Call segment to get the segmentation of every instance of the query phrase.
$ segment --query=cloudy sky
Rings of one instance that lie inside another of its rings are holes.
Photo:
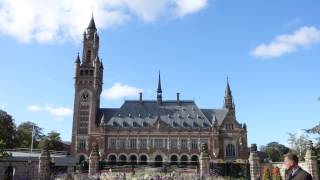
[[[240,122],[247,122],[249,143],[265,144],[271,141],[278,141],[286,144],[287,132],[293,132],[314,126],[320,121],[320,85],[319,81],[320,33],[320,0],[245,0],[241,1],[227,0],[49,0],[0,0],[0,41],[1,63],[0,80],[2,85],[0,89],[0,108],[13,115],[17,124],[26,121],[33,121],[46,131],[55,130],[61,133],[64,140],[71,140],[72,111],[74,94],[73,79],[74,62],[77,53],[82,51],[81,36],[91,17],[93,12],[100,36],[100,56],[103,60],[105,69],[104,78],[104,87],[101,103],[101,107],[119,107],[125,99],[138,99],[138,92],[143,91],[145,99],[155,99],[157,72],[161,69],[164,95],[164,99],[174,99],[177,91],[181,92],[181,99],[194,99],[200,108],[221,108],[228,75],[236,105],[237,117]]]

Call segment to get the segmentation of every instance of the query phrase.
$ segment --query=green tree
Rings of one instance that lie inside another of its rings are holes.
[[[32,139],[32,130],[34,126],[34,137],[33,135],[34,141],[34,148],[38,148],[39,140],[43,137],[42,128],[41,128],[34,123],[29,121],[28,122],[24,122],[22,123],[18,126],[16,135],[17,147],[22,148],[30,148]]]
[[[43,136],[40,141],[39,143],[39,147],[42,148],[47,140],[48,143],[49,149],[50,150],[62,151],[63,149],[63,143],[60,136],[60,133],[59,133],[55,131],[50,131],[52,132],[49,132],[47,136]]]
[[[5,143],[1,140],[0,141],[0,158],[7,157],[13,156],[12,155],[12,154],[5,151],[4,152],[5,147]]]
[[[0,141],[1,141],[5,144],[4,147],[4,148],[11,149],[9,148],[14,148],[14,144],[16,132],[16,127],[14,121],[14,120],[11,115],[7,114],[8,113],[0,109],[0,130],[1,128],[0,135]]]
[[[265,153],[269,159],[273,161],[274,162],[278,162],[283,161],[283,155],[289,152],[290,149],[284,145],[280,144],[277,142],[271,142],[264,146],[262,146],[260,147],[260,151]]]

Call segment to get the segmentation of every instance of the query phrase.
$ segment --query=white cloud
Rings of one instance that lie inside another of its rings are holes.
[[[116,83],[109,89],[107,89],[102,92],[102,96],[108,99],[119,99],[125,97],[133,96],[137,96],[138,94],[138,93],[143,91],[143,89],[138,88],[126,85],[120,83]]]
[[[87,26],[91,16],[92,7],[94,7],[94,13],[96,22],[99,29],[109,28],[127,22],[130,18],[135,17],[141,18],[144,22],[153,22],[162,17],[182,17],[186,15],[194,13],[204,8],[207,4],[207,0],[89,0],[22,0],[2,0],[0,3],[0,32],[18,39],[23,42],[35,41],[42,42],[52,42],[58,40],[70,39],[79,40],[84,29]]]
[[[198,11],[203,8],[207,5],[207,0],[177,0],[177,14],[180,16],[184,16],[186,14],[193,13]]]
[[[42,106],[35,105],[31,105],[27,107],[27,111],[32,112],[37,112],[44,111],[48,113],[52,116],[56,118],[57,120],[61,120],[67,117],[72,115],[73,114],[73,110],[69,108],[65,107],[53,107],[48,105]]]
[[[308,27],[304,26],[306,27],[302,27],[293,33],[292,34],[284,35],[280,35],[276,37],[268,44],[262,44],[256,47],[251,53],[254,56],[260,58],[270,58],[279,57],[285,54],[291,53],[296,51],[302,48],[308,47],[316,43],[320,43],[320,30],[315,27],[311,26],[312,27]]]
[[[63,118],[69,116],[73,114],[73,110],[69,108],[63,107],[52,107],[48,105],[46,105],[45,108],[52,116],[59,118]]]
[[[35,105],[31,105],[27,107],[27,111],[32,112],[37,112],[42,110],[43,108],[39,106]]]

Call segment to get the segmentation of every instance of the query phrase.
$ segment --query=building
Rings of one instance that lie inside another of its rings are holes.
[[[83,35],[83,51],[81,60],[78,54],[75,63],[75,93],[72,137],[71,154],[80,159],[88,158],[94,143],[97,143],[99,147],[100,157],[110,163],[121,162],[136,162],[140,163],[155,162],[182,163],[197,162],[199,158],[200,143],[207,143],[210,156],[216,159],[230,160],[243,159],[248,159],[247,132],[246,124],[241,124],[237,121],[235,113],[235,107],[229,83],[227,81],[223,108],[219,109],[200,109],[193,100],[180,100],[178,92],[176,100],[163,100],[162,93],[160,74],[159,75],[157,92],[155,100],[144,100],[141,92],[139,100],[126,100],[120,108],[100,108],[100,95],[102,90],[103,78],[103,65],[98,55],[99,47],[99,38],[93,17]]]

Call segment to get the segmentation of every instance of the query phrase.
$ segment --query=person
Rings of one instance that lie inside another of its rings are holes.
[[[289,153],[284,156],[284,165],[287,170],[288,170],[287,179],[290,180],[312,180],[312,176],[307,172],[301,168],[298,164],[299,160],[297,155],[292,153]]]

